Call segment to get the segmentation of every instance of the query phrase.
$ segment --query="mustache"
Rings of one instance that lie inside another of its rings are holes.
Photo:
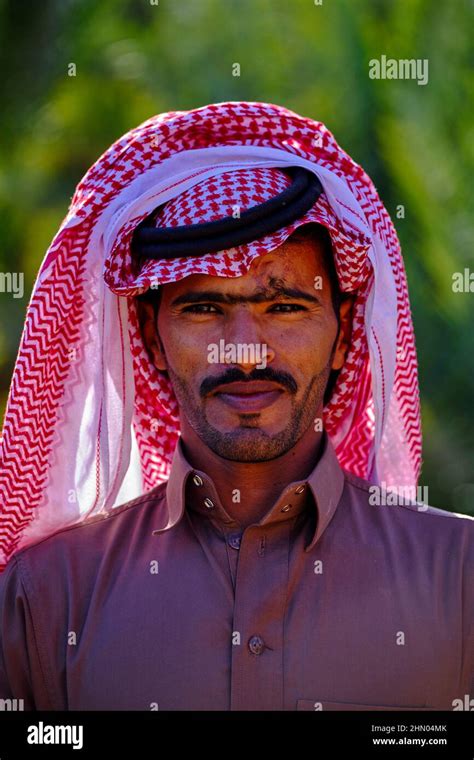
[[[235,367],[230,369],[225,373],[221,375],[204,379],[200,386],[200,396],[204,397],[220,386],[234,382],[247,382],[259,380],[273,381],[278,383],[287,389],[291,394],[296,394],[298,387],[296,382],[292,376],[287,373],[273,369],[269,367],[261,369],[254,368],[251,372],[247,374]]]

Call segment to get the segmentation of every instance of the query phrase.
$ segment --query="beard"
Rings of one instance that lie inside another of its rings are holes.
[[[325,392],[331,371],[332,355],[323,370],[312,377],[300,399],[292,395],[291,410],[287,424],[278,433],[268,434],[260,428],[260,413],[248,413],[240,419],[238,427],[228,432],[222,432],[211,424],[207,419],[204,402],[197,402],[189,384],[168,368],[169,377],[179,405],[180,411],[196,434],[205,445],[218,456],[226,460],[250,463],[269,461],[279,457],[291,450],[314,422],[315,416],[322,406]]]

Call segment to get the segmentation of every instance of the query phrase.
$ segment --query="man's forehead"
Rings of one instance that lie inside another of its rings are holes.
[[[319,241],[309,240],[305,238],[297,241],[288,241],[275,250],[255,258],[252,262],[247,273],[237,277],[227,277],[203,274],[192,274],[176,282],[165,285],[164,289],[176,293],[185,290],[201,289],[231,292],[243,291],[254,292],[256,288],[263,289],[290,287],[296,285],[305,286],[312,288],[315,274],[322,274],[324,269],[323,250]]]

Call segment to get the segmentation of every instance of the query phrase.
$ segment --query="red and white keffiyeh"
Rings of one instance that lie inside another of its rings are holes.
[[[180,433],[177,404],[169,379],[152,366],[141,337],[134,295],[195,273],[234,277],[245,274],[254,258],[281,245],[298,226],[312,221],[326,225],[332,238],[337,273],[342,291],[356,293],[350,349],[324,414],[324,423],[342,467],[359,476],[395,489],[417,486],[421,462],[421,435],[416,353],[404,266],[395,229],[369,177],[338,145],[324,125],[279,106],[257,102],[223,102],[188,111],[159,114],[126,134],[106,151],[79,183],[67,215],[44,258],[32,293],[11,385],[0,444],[0,572],[14,552],[62,528],[130,500],[167,479],[172,455]],[[129,240],[138,222],[163,203],[156,224],[164,226],[210,221],[226,216],[236,204],[242,211],[275,195],[290,183],[285,167],[303,166],[316,174],[325,190],[312,209],[292,224],[249,244],[201,256],[147,262],[138,273],[132,263]]]

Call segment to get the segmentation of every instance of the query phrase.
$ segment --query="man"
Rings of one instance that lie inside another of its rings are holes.
[[[417,484],[421,459],[416,359],[404,269],[394,229],[368,177],[341,149],[324,126],[277,106],[260,103],[222,103],[154,118],[121,139],[93,166],[77,189],[69,213],[44,260],[32,299],[12,386],[2,440],[3,491],[1,536],[5,569],[0,578],[0,698],[24,700],[25,709],[82,710],[450,710],[473,689],[473,520],[398,495]],[[387,485],[393,498],[387,505],[383,497]]]

